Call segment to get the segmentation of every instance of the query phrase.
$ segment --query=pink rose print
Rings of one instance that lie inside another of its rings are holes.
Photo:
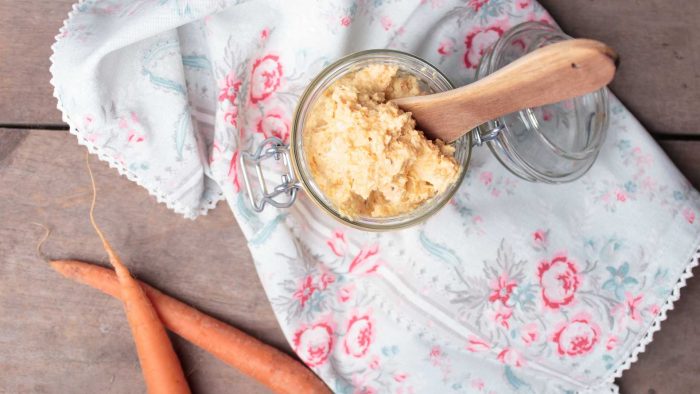
[[[283,74],[283,69],[278,56],[269,54],[256,60],[253,65],[250,87],[250,100],[253,105],[266,99],[279,88]]]
[[[228,104],[227,107],[226,111],[225,109],[224,116],[224,121],[234,127],[237,127],[238,110],[238,106]]]
[[[538,268],[538,272],[539,282],[542,289],[542,298],[546,306],[550,308],[555,309],[568,304],[572,301],[580,283],[580,278],[578,274],[578,270],[574,262],[567,259],[566,255],[560,255],[553,258],[551,262],[546,261],[542,261]]]
[[[467,34],[465,38],[466,51],[464,57],[464,63],[466,68],[474,69],[478,66],[479,61],[488,48],[497,40],[498,40],[505,30],[505,26],[494,25],[484,28],[478,27]]]
[[[687,208],[683,210],[682,214],[685,219],[689,224],[693,224],[695,220],[696,216],[693,210],[689,208]]]
[[[235,127],[237,126],[238,110],[238,102],[237,98],[242,84],[242,81],[236,77],[235,73],[232,71],[227,74],[219,91],[218,101],[219,101],[224,112],[224,121],[229,124]]]
[[[485,171],[480,174],[479,178],[482,183],[487,186],[491,184],[493,180],[493,174],[489,171]]]
[[[130,112],[128,117],[120,117],[118,123],[118,127],[123,130],[127,131],[127,142],[132,143],[137,143],[142,142],[146,139],[143,134],[139,129],[140,127],[140,123],[138,117],[135,112]]]
[[[486,351],[490,349],[491,347],[489,343],[478,337],[471,335],[468,339],[468,344],[466,349],[471,352],[477,352]]]
[[[429,354],[429,361],[430,359],[432,365],[436,366],[440,364],[440,360],[442,356],[442,351],[440,347],[438,346],[433,346]]]
[[[627,196],[626,192],[622,190],[618,190],[615,194],[616,198],[617,201],[624,202],[627,200]]]
[[[350,284],[343,286],[338,292],[338,297],[339,301],[343,303],[349,301],[352,297],[355,288],[354,284]]]
[[[382,263],[379,257],[379,246],[376,244],[361,249],[357,256],[354,258],[349,267],[349,272],[359,271],[357,272],[368,274],[376,271],[381,263]]]
[[[351,23],[352,20],[351,19],[349,16],[343,16],[340,20],[340,25],[344,27],[348,27]]]
[[[637,321],[641,321],[641,316],[640,312],[639,305],[643,298],[643,294],[638,295],[636,297],[629,293],[626,293],[626,301],[625,305],[626,305],[628,313],[632,320]]]
[[[557,344],[557,350],[560,355],[576,356],[585,354],[591,351],[598,342],[600,335],[600,330],[597,324],[591,322],[591,318],[588,314],[582,313],[574,317],[571,321],[561,323],[555,331],[551,340]]]
[[[520,367],[524,364],[522,358],[519,353],[515,350],[511,348],[506,348],[500,352],[497,357],[500,362],[504,364],[516,367]]]
[[[269,28],[264,28],[261,32],[260,36],[261,40],[266,41],[269,36],[270,32]]]
[[[242,81],[236,77],[235,73],[231,70],[226,76],[223,84],[219,91],[218,101],[221,102],[227,101],[233,104],[235,102],[241,86],[242,85]]]
[[[469,0],[468,2],[468,6],[475,12],[479,11],[484,5],[488,3],[489,0]]]
[[[480,391],[484,389],[485,385],[484,381],[481,379],[477,378],[472,380],[471,383],[472,388],[473,388]]]
[[[331,284],[335,282],[335,277],[332,273],[325,272],[321,275],[320,280],[320,284],[319,286],[320,290],[324,290]]]
[[[532,6],[532,4],[531,0],[522,0],[517,2],[517,7],[522,10],[523,10]]]
[[[240,151],[236,150],[233,155],[231,160],[229,169],[228,174],[229,181],[233,183],[235,193],[236,192],[240,192],[240,184],[238,176],[238,172],[239,152]]]
[[[653,304],[648,307],[649,312],[653,315],[658,315],[656,314],[660,313],[660,308],[657,304]]]
[[[288,140],[290,127],[288,122],[281,110],[274,110],[268,112],[257,121],[256,131],[265,137],[263,138],[276,137],[285,142]]]
[[[491,302],[501,301],[502,304],[506,305],[513,290],[517,286],[516,282],[508,278],[507,274],[499,275],[497,279],[491,286],[492,291],[488,299]]]
[[[336,229],[333,233],[330,239],[326,242],[330,249],[331,249],[332,253],[339,257],[341,257],[345,255],[347,251],[347,243],[345,239],[344,233],[341,229]]]
[[[543,121],[547,122],[551,120],[552,120],[553,116],[554,116],[552,112],[552,111],[549,110],[545,108],[543,109],[542,110],[542,117]]]
[[[539,332],[538,327],[536,323],[528,323],[522,327],[522,333],[521,338],[526,345],[530,345],[535,342],[536,342],[539,336]]]
[[[532,235],[532,240],[535,247],[539,249],[546,249],[548,242],[548,231],[540,229],[537,229]]]
[[[534,12],[530,12],[526,17],[527,21],[531,21],[538,22],[548,25],[553,25],[553,19],[548,15],[538,15]]]
[[[403,373],[398,373],[393,376],[393,377],[395,381],[400,383],[401,382],[405,381],[407,378],[407,374]]]
[[[333,347],[333,330],[329,324],[324,322],[320,322],[309,326],[303,326],[294,334],[293,339],[294,349],[303,362],[310,367],[321,365],[327,360]]]
[[[616,336],[610,336],[607,342],[606,343],[606,350],[610,351],[610,350],[614,349],[617,345],[618,339]]]
[[[393,22],[389,16],[383,16],[380,20],[380,22],[382,26],[385,31],[389,31],[393,25]]]
[[[512,309],[502,304],[493,304],[496,305],[495,310],[490,311],[489,315],[492,321],[498,325],[506,329],[510,329],[509,320],[512,316]]]
[[[437,51],[441,56],[446,56],[451,54],[454,50],[454,44],[453,40],[449,39],[443,39],[439,44]]]
[[[298,289],[293,293],[292,297],[300,302],[301,307],[303,308],[305,304],[310,298],[317,289],[313,284],[311,276],[307,276],[301,283]]]
[[[347,331],[344,338],[344,349],[346,354],[358,358],[364,356],[367,352],[373,340],[373,324],[368,315],[362,316],[353,316],[350,320],[347,327]]]
[[[380,364],[380,360],[378,356],[374,356],[372,359],[372,360],[369,365],[369,368],[375,370],[379,368]]]

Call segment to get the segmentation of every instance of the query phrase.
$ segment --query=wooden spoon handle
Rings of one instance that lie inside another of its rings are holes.
[[[551,104],[595,91],[608,84],[614,76],[618,56],[613,50],[601,42],[585,39],[573,39],[552,44],[538,49],[522,57],[482,79],[463,87],[442,93],[392,100],[405,110],[412,112],[420,127],[430,138],[438,138],[450,142],[455,140],[480,124],[506,114],[527,108]]]

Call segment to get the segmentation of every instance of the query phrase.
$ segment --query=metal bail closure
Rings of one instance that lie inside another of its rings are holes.
[[[481,131],[480,129],[483,125],[475,128],[471,130],[472,140],[472,146],[481,146],[483,143],[495,140],[501,132],[505,129],[504,125],[497,121],[496,120],[494,126],[485,131]]]
[[[297,192],[300,187],[294,174],[289,153],[289,147],[283,143],[283,141],[275,137],[271,137],[264,140],[258,147],[254,153],[242,152],[239,158],[246,190],[253,209],[257,212],[262,212],[266,203],[278,208],[289,208],[295,201]],[[262,161],[272,158],[276,161],[282,160],[287,171],[281,175],[281,183],[275,185],[272,191],[268,191],[267,183],[263,174]],[[248,163],[253,163],[258,180],[258,194],[261,198],[256,200],[256,195],[253,191],[252,185],[248,176]]]

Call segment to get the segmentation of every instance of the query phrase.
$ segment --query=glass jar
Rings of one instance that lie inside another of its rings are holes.
[[[470,131],[454,142],[455,156],[460,168],[457,182],[413,211],[395,216],[380,218],[359,216],[350,218],[341,214],[319,188],[312,176],[305,156],[303,132],[309,113],[320,96],[333,83],[346,74],[372,64],[382,63],[398,66],[400,72],[417,76],[424,92],[433,93],[453,89],[452,84],[439,70],[424,60],[409,54],[392,50],[368,50],[349,55],[326,67],[310,84],[300,98],[294,117],[289,145],[274,137],[266,139],[254,153],[245,152],[239,157],[246,190],[253,209],[259,212],[268,204],[281,208],[289,207],[295,202],[297,191],[301,188],[318,207],[336,219],[350,226],[370,231],[391,230],[405,227],[424,221],[446,204],[459,187],[468,169],[472,146],[487,143],[498,160],[514,174],[526,180],[553,183],[571,181],[583,175],[595,160],[607,128],[608,110],[606,89],[563,102],[538,108],[530,108],[492,120]],[[482,78],[527,53],[541,46],[570,38],[554,28],[538,23],[525,23],[512,28],[484,55],[478,68],[477,78]],[[270,189],[265,178],[262,163],[271,158],[283,161],[284,171],[280,183]],[[248,173],[251,166],[255,169],[256,179],[252,179]]]
[[[489,136],[494,129],[500,131],[488,141],[488,146],[499,161],[509,170],[519,177],[530,181],[550,183],[571,182],[585,174],[595,161],[606,134],[609,117],[609,109],[607,89],[603,88],[595,92],[546,106],[525,109],[490,121],[478,127],[477,132],[482,136]],[[556,28],[539,22],[526,22],[511,28],[484,54],[477,69],[476,79],[483,78],[535,49],[571,38]]]

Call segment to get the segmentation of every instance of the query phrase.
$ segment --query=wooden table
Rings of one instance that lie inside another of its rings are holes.
[[[88,221],[86,212],[91,194],[84,164],[84,151],[65,130],[48,82],[49,47],[73,0],[16,2],[0,1],[0,392],[83,393],[129,393],[145,391],[128,329],[119,303],[88,288],[60,279],[34,251],[43,230],[32,223],[47,224],[53,231],[44,249],[52,257],[105,261],[104,253]],[[290,351],[261,288],[243,237],[224,203],[207,216],[194,221],[182,219],[151,198],[144,190],[93,158],[92,163],[101,189],[97,217],[113,244],[140,278],[278,347]],[[617,48],[623,61],[612,89],[637,116],[696,187],[700,186],[700,33],[696,25],[700,17],[700,2],[677,0],[634,1],[550,0],[542,1],[567,32],[575,36],[597,38]],[[700,367],[695,358],[700,352],[700,282],[692,279],[660,333],[635,365],[619,380],[624,393],[687,393],[699,391]],[[266,392],[263,388],[176,336],[174,342],[195,393]]]

